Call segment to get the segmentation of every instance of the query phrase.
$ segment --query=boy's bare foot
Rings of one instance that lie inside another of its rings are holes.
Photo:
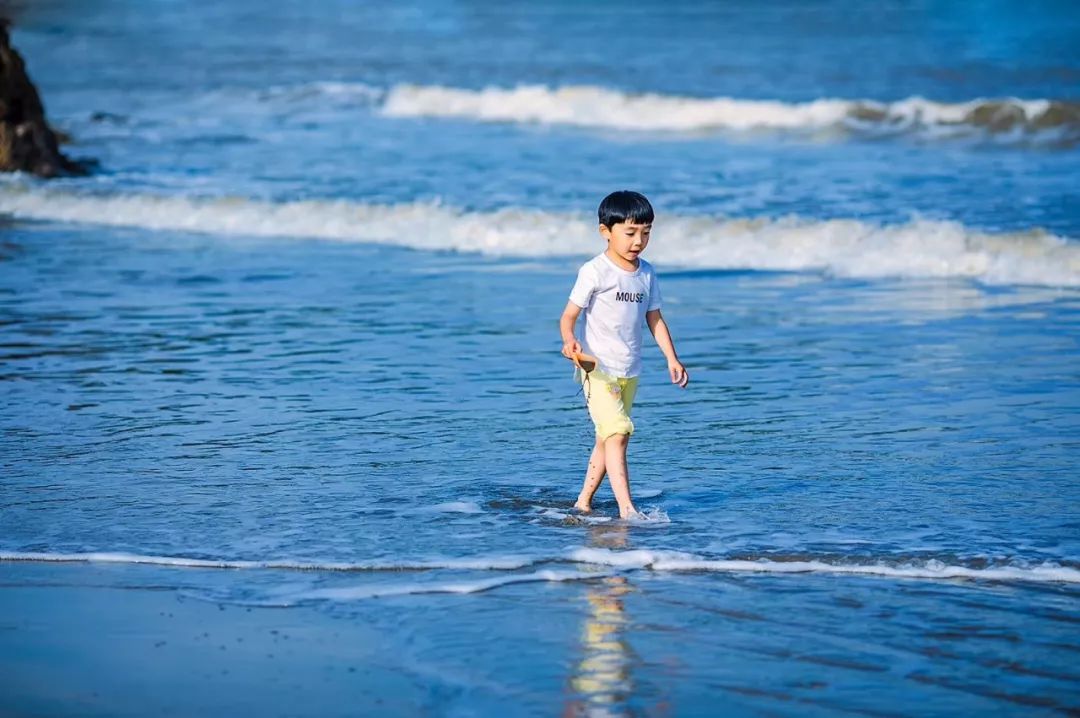
[[[591,513],[592,510],[590,505],[586,504],[583,504],[579,501],[574,504],[573,508],[582,513]]]
[[[629,519],[640,519],[645,517],[639,512],[632,506],[631,506],[626,509],[620,509],[620,518],[624,520]]]

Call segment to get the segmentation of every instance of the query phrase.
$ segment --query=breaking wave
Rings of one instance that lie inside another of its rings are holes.
[[[823,98],[801,103],[721,97],[703,98],[644,93],[638,94],[592,86],[567,86],[521,85],[510,88],[489,87],[481,90],[405,84],[390,88],[383,99],[380,110],[386,116],[459,118],[487,122],[547,124],[651,132],[698,133],[716,131],[742,132],[753,131],[816,132],[834,130],[849,134],[882,135],[917,134],[933,139],[977,135],[1007,140],[1073,143],[1080,140],[1080,103],[1054,100],[979,99],[958,103],[941,103],[916,96],[893,102]]]
[[[833,138],[913,136],[928,140],[975,139],[1014,145],[1071,146],[1080,141],[1080,102],[1056,99],[977,98],[961,102],[940,102],[917,96],[894,101],[863,99],[819,98],[803,102],[627,92],[598,86],[523,84],[511,87],[468,88],[404,83],[385,87],[358,82],[316,82],[251,90],[219,90],[193,100],[203,112],[212,113],[224,105],[236,113],[288,114],[330,110],[375,112],[391,118],[453,118],[465,121],[563,126],[691,136],[714,133],[779,133]],[[94,113],[93,122],[127,121],[107,113]]]
[[[951,221],[918,220],[892,225],[878,225],[853,219],[815,220],[797,217],[736,219],[702,216],[666,216],[649,251],[649,259],[672,268],[821,272],[842,277],[961,277],[999,285],[1080,287],[1080,244],[1038,229],[992,235]],[[313,200],[274,203],[240,198],[205,199],[144,195],[103,195],[38,189],[11,183],[0,187],[0,211],[20,218],[237,236],[288,237],[395,245],[416,249],[473,252],[494,256],[524,257],[581,256],[596,247],[595,227],[583,215],[509,208],[488,212],[468,212],[436,203],[370,204],[347,201]]]

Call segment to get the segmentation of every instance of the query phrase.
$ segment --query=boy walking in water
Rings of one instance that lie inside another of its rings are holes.
[[[684,388],[690,379],[679,359],[667,326],[661,314],[661,295],[653,267],[639,257],[648,244],[655,213],[644,195],[629,191],[618,191],[606,196],[599,206],[599,232],[607,244],[606,250],[582,265],[560,320],[562,354],[576,362],[575,378],[584,384],[588,409],[596,429],[596,440],[575,509],[590,512],[592,498],[607,473],[623,519],[638,515],[631,498],[626,457],[627,444],[634,428],[629,416],[641,367],[642,326],[646,323],[667,360],[671,381]],[[581,343],[575,336],[576,321],[583,311],[585,316]],[[596,357],[596,365],[582,365],[578,358],[583,353]]]

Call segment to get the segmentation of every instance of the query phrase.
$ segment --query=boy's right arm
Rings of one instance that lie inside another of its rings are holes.
[[[566,305],[559,322],[561,336],[563,341],[562,352],[563,356],[572,359],[575,353],[581,352],[581,346],[574,334],[574,327],[582,309],[571,300]]]

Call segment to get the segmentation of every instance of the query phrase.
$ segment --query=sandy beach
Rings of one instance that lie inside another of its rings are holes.
[[[312,610],[238,607],[187,598],[172,589],[102,587],[63,585],[63,569],[39,584],[32,580],[11,586],[11,571],[0,572],[0,668],[3,698],[0,714],[16,716],[299,715],[417,714],[423,707],[423,691],[387,651],[379,633],[358,622],[341,621]]]

